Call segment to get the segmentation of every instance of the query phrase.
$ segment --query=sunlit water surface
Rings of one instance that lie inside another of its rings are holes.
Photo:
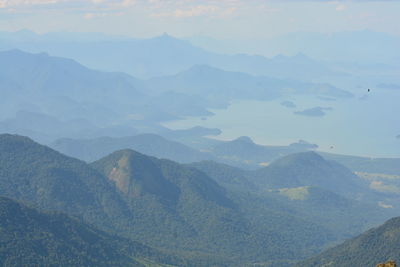
[[[320,145],[318,150],[336,153],[374,157],[400,157],[400,139],[396,138],[400,133],[400,90],[381,90],[362,93],[356,92],[355,97],[350,99],[342,99],[334,101],[323,100],[316,97],[299,96],[265,102],[261,101],[235,101],[227,109],[211,110],[215,115],[207,118],[191,117],[181,120],[168,122],[164,125],[173,129],[181,129],[196,126],[222,129],[222,133],[217,139],[228,140],[245,135],[251,137],[256,143],[268,145],[287,145],[301,139]],[[293,114],[298,111],[318,106],[323,107],[331,107],[333,110],[325,110],[326,115],[321,117],[311,117]],[[290,100],[296,104],[297,108],[288,108],[279,104],[284,100]]]

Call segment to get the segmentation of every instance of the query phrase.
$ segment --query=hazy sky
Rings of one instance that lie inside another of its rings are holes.
[[[178,37],[186,37],[200,35],[222,39],[227,38],[243,39],[248,38],[264,38],[289,32],[306,31],[331,32],[347,30],[358,30],[367,29],[400,35],[399,19],[400,7],[400,1],[368,1],[364,0],[340,1],[266,0],[115,0],[0,0],[0,30],[9,31],[28,29],[39,32],[60,31],[83,31],[113,33],[137,37],[148,37],[158,35],[165,32]]]

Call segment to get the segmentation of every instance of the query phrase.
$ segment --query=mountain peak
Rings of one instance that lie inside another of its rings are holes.
[[[154,195],[165,200],[171,200],[175,202],[179,194],[179,189],[165,178],[156,163],[157,158],[150,157],[130,149],[126,149],[115,152],[104,158],[93,163],[93,166],[106,176],[111,181],[114,183],[117,189],[130,198],[136,198],[148,194]]]
[[[281,165],[292,164],[298,162],[296,163],[304,164],[308,164],[312,163],[313,164],[326,162],[323,157],[317,154],[316,152],[312,151],[306,151],[308,152],[303,152],[291,154],[280,159],[271,164]]]
[[[250,144],[254,144],[254,142],[250,137],[246,136],[243,136],[239,137],[233,141],[246,143]]]

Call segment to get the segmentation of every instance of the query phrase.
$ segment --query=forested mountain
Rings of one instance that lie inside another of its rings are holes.
[[[269,166],[254,171],[248,170],[243,170],[226,165],[209,161],[189,164],[203,171],[222,185],[244,195],[250,194],[271,203],[281,210],[290,211],[292,215],[320,224],[344,238],[351,236],[355,233],[365,230],[369,227],[381,222],[383,217],[387,219],[396,214],[397,207],[383,208],[382,203],[387,196],[375,193],[375,191],[367,187],[365,181],[351,173],[351,171],[336,163],[327,161],[312,151],[287,156],[272,162]],[[246,204],[254,207],[255,204]]]
[[[0,135],[0,195],[24,201],[44,210],[61,211],[80,218],[103,230],[122,235],[183,258],[190,264],[228,266],[240,266],[252,262],[286,265],[300,259],[311,256],[329,244],[359,232],[366,227],[380,222],[391,215],[390,211],[377,206],[369,206],[344,197],[328,186],[344,183],[343,179],[349,179],[348,187],[359,185],[352,183],[353,176],[338,177],[328,173],[339,170],[335,175],[344,175],[349,170],[327,162],[312,152],[302,153],[279,160],[269,166],[270,170],[245,171],[216,163],[208,162],[187,166],[164,159],[158,159],[130,150],[120,150],[89,165],[83,162],[66,156],[21,136]],[[294,177],[293,184],[287,180],[279,182],[283,175],[297,173],[304,176]]]
[[[84,223],[80,220],[71,218],[62,213],[52,212],[42,212],[26,206],[8,198],[0,197],[0,266],[7,266],[130,266],[160,266],[167,266],[162,263],[179,264],[183,263],[175,258],[166,256],[155,250],[136,242],[108,234]]]
[[[48,148],[35,143],[24,137],[9,135],[0,135],[1,195],[25,201],[43,209],[62,211],[68,214],[81,217],[86,221],[103,229],[129,237],[155,247],[165,249],[183,257],[192,262],[200,262],[204,265],[213,263],[233,265],[241,265],[245,262],[285,262],[300,259],[319,251],[326,244],[341,237],[328,229],[322,224],[312,222],[294,214],[285,201],[276,201],[276,193],[261,197],[239,193],[223,188],[203,172],[168,160],[161,160],[129,150],[116,152],[92,164],[93,168],[81,161],[64,156]]]
[[[83,162],[63,155],[47,147],[38,144],[25,137],[4,134],[0,136],[0,195],[31,203],[36,207],[47,210],[56,210],[61,211],[84,218],[87,222],[95,222],[104,229],[111,229],[114,218],[118,218],[120,224],[126,224],[130,218],[128,208],[117,192],[113,191],[113,185],[99,173]]]
[[[364,233],[337,246],[327,250],[319,255],[295,265],[299,267],[318,266],[347,267],[357,266],[374,267],[379,263],[382,263],[391,260],[400,261],[400,217],[389,219],[385,224],[376,228],[373,228]]]
[[[256,259],[260,261],[269,261],[294,260],[293,255],[299,255],[299,247],[317,250],[318,244],[322,244],[333,237],[322,227],[295,217],[271,207],[265,207],[258,210],[259,215],[255,216],[255,210],[248,205],[252,198],[241,200],[239,196],[232,195],[202,172],[167,160],[159,160],[128,150],[122,150],[91,164],[114,182],[135,214],[132,229],[136,238],[171,249],[180,250],[193,250],[202,251],[210,256],[217,251],[220,257],[229,257],[235,260],[239,264]],[[286,251],[282,254],[279,250],[280,246],[286,246]],[[149,232],[149,227],[158,229],[157,233]],[[318,233],[319,237],[315,239],[309,237]],[[287,229],[284,225],[292,225],[293,229]],[[293,244],[286,243],[289,238]]]
[[[0,267],[106,266],[173,267],[375,267],[391,260],[400,261],[400,121],[395,114],[400,114],[400,28],[399,1],[347,0],[248,1],[244,0],[0,0]]]
[[[324,160],[321,156],[314,152],[303,152],[289,155],[275,161],[268,166],[257,170],[255,174],[255,180],[258,184],[263,185],[267,188],[281,188],[307,186],[317,186],[355,199],[368,190],[367,184],[345,167],[335,162]]]

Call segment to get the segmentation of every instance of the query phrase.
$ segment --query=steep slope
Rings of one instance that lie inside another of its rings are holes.
[[[104,230],[108,230],[185,258],[191,264],[203,266],[242,266],[248,263],[278,263],[282,266],[287,263],[308,257],[321,251],[323,247],[341,237],[344,232],[336,233],[321,220],[314,220],[304,207],[302,211],[295,205],[289,205],[287,197],[278,192],[269,192],[259,186],[260,191],[250,187],[247,191],[236,190],[233,186],[228,190],[222,187],[205,173],[190,167],[170,161],[147,156],[131,150],[121,150],[89,165],[81,161],[67,157],[46,147],[39,145],[24,137],[9,135],[0,135],[0,194],[31,203],[36,207],[48,210],[64,211],[69,215],[81,217],[86,221]],[[228,175],[236,170],[227,168],[227,176],[223,176],[224,170],[212,171],[213,165],[208,173],[222,177],[216,180],[233,184]],[[246,177],[238,177],[240,182],[245,182]]]
[[[168,261],[166,257],[155,250],[135,242],[107,234],[92,227],[80,221],[71,218],[61,213],[47,213],[41,212],[7,198],[0,197],[0,266],[7,266],[130,266],[144,266],[141,262],[153,259]],[[174,262],[172,257],[169,262]]]
[[[170,247],[179,245],[179,239],[184,239],[186,243],[191,239],[189,246],[205,245],[204,239],[215,239],[210,244],[218,242],[215,236],[203,231],[215,231],[221,227],[221,216],[226,216],[232,220],[237,221],[232,214],[234,205],[226,196],[224,189],[219,186],[212,180],[202,173],[193,169],[181,166],[176,163],[166,160],[160,160],[129,150],[121,150],[91,164],[94,168],[98,170],[115,183],[116,187],[121,193],[135,215],[132,228],[142,239],[154,240]],[[158,229],[158,233],[148,231],[153,228]],[[230,231],[229,236],[234,234]]]
[[[100,171],[114,183],[126,200],[134,215],[131,231],[138,240],[146,242],[151,245],[182,251],[195,251],[204,253],[210,257],[225,257],[225,264],[229,258],[240,265],[247,261],[273,262],[278,261],[292,260],[310,255],[311,251],[317,252],[320,246],[333,238],[323,227],[294,216],[264,202],[257,205],[260,209],[249,208],[251,199],[247,198],[248,203],[242,206],[244,202],[224,189],[202,172],[195,169],[166,160],[160,160],[140,154],[130,150],[123,150],[114,153],[92,164],[94,168]],[[157,232],[150,230],[157,228]]]
[[[400,217],[391,219],[381,226],[372,229],[355,238],[349,240],[340,245],[327,250],[319,255],[298,264],[295,266],[321,266],[344,267],[361,266],[370,267],[374,267],[378,264],[390,260],[400,261]]]
[[[112,184],[107,179],[84,163],[78,160],[67,157],[51,149],[36,143],[25,137],[5,134],[0,136],[0,195],[13,198],[31,203],[38,207],[43,209],[63,211],[70,214],[82,217],[89,222],[93,222],[107,229],[112,228],[114,218],[118,218],[121,225],[128,222],[129,215],[127,207],[114,189]]]
[[[90,162],[100,159],[115,151],[123,149],[132,149],[144,154],[160,158],[164,158],[184,163],[194,162],[212,158],[212,156],[208,154],[200,152],[177,142],[171,141],[155,134],[142,134],[134,136],[117,138],[104,137],[93,139],[61,139],[57,140],[51,144],[51,147],[67,155]]]

